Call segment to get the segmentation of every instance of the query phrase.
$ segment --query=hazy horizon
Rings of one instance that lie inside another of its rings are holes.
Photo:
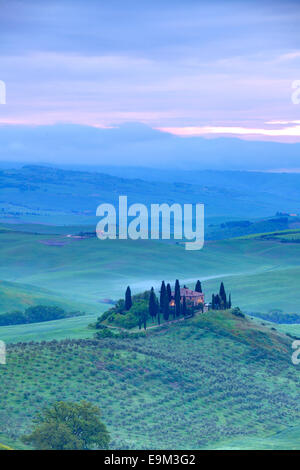
[[[265,142],[300,142],[300,106],[292,103],[293,83],[299,79],[300,46],[298,38],[299,4],[294,1],[284,2],[220,2],[170,1],[145,3],[134,0],[103,2],[77,0],[71,3],[66,0],[46,2],[34,0],[0,0],[1,14],[0,22],[1,62],[0,80],[6,83],[6,105],[0,105],[0,134],[2,145],[0,159],[27,159],[31,151],[33,160],[49,160],[48,137],[42,134],[52,133],[57,143],[51,142],[51,161],[61,160],[64,146],[66,163],[71,157],[70,150],[74,152],[74,163],[102,164],[103,158],[113,158],[114,164],[148,165],[149,155],[143,153],[150,139],[159,141],[159,146],[151,147],[151,164],[170,164],[170,143],[173,136],[181,151],[171,149],[180,166],[195,164],[195,153],[200,152],[200,168],[208,139],[218,145],[218,138],[225,137],[224,145],[230,147],[236,137],[244,140],[243,148],[250,149],[253,142],[264,142],[257,148],[266,148]],[[242,155],[232,163],[228,160],[229,168],[263,169],[298,168],[296,156],[286,158],[292,147],[286,146],[279,163],[276,155],[262,152],[258,167],[246,150],[248,160]],[[90,143],[89,138],[95,139],[97,129],[110,132],[121,140],[117,160],[115,137],[103,146]],[[212,168],[221,167],[220,160],[228,159],[226,148],[213,155]],[[123,128],[131,123],[147,126],[145,131],[125,132]],[[70,145],[70,132],[64,134],[66,126],[79,126],[71,138],[77,142],[78,150]],[[125,141],[124,154],[120,155]],[[40,145],[44,141],[43,153]]]
[[[0,162],[21,162],[41,164],[65,165],[116,166],[163,168],[187,170],[204,170],[208,169],[219,170],[274,171],[297,172],[300,152],[300,143],[285,144],[276,142],[243,140],[235,137],[221,137],[210,139],[203,137],[181,137],[157,130],[140,123],[125,123],[117,127],[103,129],[75,124],[64,124],[33,126],[0,126]]]

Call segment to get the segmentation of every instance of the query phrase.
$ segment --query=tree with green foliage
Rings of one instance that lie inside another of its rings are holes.
[[[175,285],[175,290],[174,294],[175,298],[175,309],[176,317],[179,317],[181,313],[181,305],[180,300],[181,302],[180,289],[180,285],[178,280],[176,280]]]
[[[108,449],[110,438],[107,428],[100,419],[101,416],[100,409],[96,406],[86,401],[82,401],[77,403],[58,401],[47,408],[37,415],[34,421],[35,425],[34,429],[32,433],[23,437],[24,443],[32,446],[36,449],[43,450],[47,449],[51,450]]]
[[[160,292],[160,311],[163,312],[164,310],[165,301],[166,293],[166,288],[165,283],[166,282],[162,281]]]
[[[74,316],[78,316],[84,314],[78,311],[72,312],[65,312],[62,308],[55,306],[39,305],[35,305],[27,308],[24,313],[19,311],[15,311],[6,313],[0,315],[0,326],[13,325],[18,324],[37,323],[66,318]]]
[[[183,296],[182,311],[182,315],[185,316],[186,316],[187,312],[186,298],[187,297]]]
[[[154,290],[154,288],[152,287],[150,292],[149,303],[149,313],[153,322],[158,312],[158,304],[156,296]]]
[[[200,280],[197,280],[195,287],[195,291],[201,293],[202,293],[202,286]]]
[[[140,300],[135,300],[135,301],[132,306],[130,312],[129,312],[125,315],[121,315],[121,319],[123,319],[124,320],[123,325],[119,322],[120,326],[123,326],[126,328],[126,324],[131,325],[130,328],[134,327],[137,324],[141,330],[142,325],[144,325],[144,329],[146,324],[149,317],[149,300],[144,300],[138,299]],[[129,319],[128,324],[126,321],[127,317]]]
[[[139,317],[139,330],[143,329],[142,328],[142,325],[144,325],[144,330],[148,329],[147,328],[147,315],[143,315],[143,313],[141,313],[141,315]]]
[[[125,310],[129,311],[132,306],[132,303],[131,290],[129,286],[128,286],[126,290],[125,297]]]

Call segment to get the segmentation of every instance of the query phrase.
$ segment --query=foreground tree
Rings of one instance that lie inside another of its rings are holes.
[[[128,312],[132,306],[132,303],[131,290],[129,286],[128,286],[126,290],[125,297],[125,308]]]
[[[99,408],[86,401],[82,401],[78,403],[66,402],[59,401],[44,410],[35,417],[35,428],[31,434],[23,437],[23,442],[30,445],[39,450],[68,450],[91,449],[95,448],[100,449],[108,449],[110,437],[106,427],[100,419],[101,414]]]

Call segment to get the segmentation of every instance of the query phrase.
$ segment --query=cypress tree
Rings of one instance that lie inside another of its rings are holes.
[[[130,287],[128,286],[126,290],[125,297],[125,308],[127,311],[130,310],[131,306],[132,306],[132,302],[131,291]]]
[[[165,291],[165,295],[163,305],[163,316],[166,321],[168,321],[169,317],[169,299],[167,291]]]
[[[215,297],[213,293],[212,295],[212,308],[214,311],[215,307]]]
[[[180,302],[181,298],[180,293],[180,285],[178,280],[176,280],[175,285],[175,312],[177,317],[179,317],[181,313],[181,306]]]
[[[200,280],[197,280],[196,286],[195,287],[195,291],[201,293],[202,293],[202,286]]]
[[[216,310],[220,309],[220,296],[217,294],[216,293],[214,300],[215,298],[215,309],[218,309]]]
[[[155,298],[156,304],[156,315],[159,315],[160,313],[159,302],[157,298],[158,297]]]
[[[226,294],[223,282],[221,282],[220,287],[219,295],[220,297],[223,301],[226,306]]]
[[[165,298],[166,294],[166,288],[165,283],[166,282],[162,281],[160,292],[160,309],[162,313],[164,309]]]
[[[224,307],[222,308],[226,309],[227,307],[227,299],[226,292],[222,300],[222,303]]]
[[[180,294],[177,300],[175,300],[175,309],[176,317],[179,317],[181,313],[181,309]]]
[[[168,282],[167,287],[167,291],[169,302],[170,302],[172,297],[171,288],[170,284]]]
[[[231,292],[229,295],[228,306],[228,307],[230,310],[232,305],[231,300]]]
[[[184,295],[183,299],[182,308],[182,312],[183,316],[186,316],[187,312],[186,302],[186,298]]]
[[[150,292],[149,303],[149,313],[152,319],[152,321],[154,321],[154,317],[156,317],[157,313],[157,299],[154,290],[154,288],[152,287]]]

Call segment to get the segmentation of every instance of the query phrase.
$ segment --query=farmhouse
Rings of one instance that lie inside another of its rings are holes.
[[[204,304],[204,294],[196,291],[191,290],[184,286],[183,288],[180,288],[180,290],[181,304],[183,301],[184,296],[186,300],[186,304],[190,306],[194,306],[196,307],[201,305],[199,304]],[[172,292],[172,297],[170,303],[170,307],[176,306],[175,305],[175,292]]]

